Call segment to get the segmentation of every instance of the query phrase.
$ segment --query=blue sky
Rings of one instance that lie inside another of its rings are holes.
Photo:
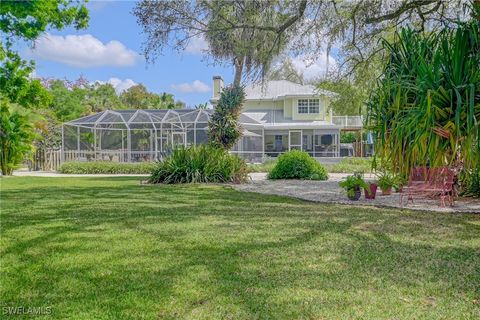
[[[61,31],[51,30],[37,42],[35,49],[31,51],[26,48],[23,52],[25,56],[36,61],[36,76],[41,77],[65,78],[73,80],[78,78],[81,74],[92,82],[97,80],[106,82],[112,78],[117,78],[126,86],[133,83],[125,80],[130,79],[137,83],[142,83],[152,92],[171,92],[179,99],[191,106],[208,101],[211,96],[212,75],[222,75],[227,82],[232,80],[232,68],[226,67],[209,65],[197,47],[203,43],[193,43],[188,52],[180,53],[167,49],[162,56],[159,56],[154,64],[147,64],[141,55],[142,51],[141,46],[145,38],[132,12],[135,2],[131,1],[93,1],[88,4],[90,15],[89,28],[77,31],[73,28],[67,28]],[[89,47],[89,42],[93,42],[102,52],[98,58]],[[114,42],[110,47],[108,43],[112,41],[117,41],[121,43]]]
[[[180,53],[167,49],[157,59],[154,64],[147,64],[142,55],[142,43],[145,39],[135,17],[131,12],[135,5],[135,1],[90,1],[88,5],[90,16],[89,28],[81,30],[67,28],[63,30],[50,30],[38,40],[33,50],[26,47],[22,50],[25,57],[36,61],[36,76],[41,77],[65,78],[73,80],[82,75],[90,81],[111,82],[119,91],[137,83],[142,83],[152,92],[169,92],[174,94],[176,98],[183,101],[189,106],[207,102],[211,98],[212,76],[221,75],[227,84],[233,80],[233,68],[228,66],[213,66],[207,62],[200,49],[207,45],[200,39],[191,42],[186,51]],[[306,62],[299,57],[292,62],[307,78],[317,76],[325,68],[322,60]]]

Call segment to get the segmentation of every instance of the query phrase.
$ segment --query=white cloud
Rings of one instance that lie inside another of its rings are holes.
[[[128,79],[122,80],[118,78],[113,77],[108,80],[107,83],[110,83],[115,89],[118,95],[119,94],[133,86],[137,85],[138,84],[131,79]]]
[[[73,35],[59,36],[47,34],[36,41],[35,46],[32,50],[33,55],[43,59],[54,61],[77,67],[121,66],[130,66],[134,65],[139,56],[136,52],[125,47],[121,42],[114,40],[108,42],[104,44],[100,40],[89,34],[81,35]]]
[[[292,58],[292,63],[295,68],[298,72],[302,73],[305,81],[309,81],[325,76],[327,72],[327,64],[328,66],[328,72],[334,71],[337,68],[338,64],[335,58],[330,55],[329,54],[327,63],[327,55],[325,51],[323,51],[314,59],[303,55]]]
[[[107,83],[111,84],[114,88],[117,94],[119,94],[133,86],[134,86],[138,84],[131,79],[129,79],[121,80],[121,79],[114,77],[113,77],[106,81],[106,82],[98,80],[94,82],[96,83],[103,84]]]
[[[191,54],[200,54],[204,53],[204,51],[208,49],[208,44],[204,37],[202,36],[195,36],[190,39],[188,44],[185,49],[185,52]]]
[[[202,93],[207,92],[211,89],[208,85],[203,82],[199,80],[195,80],[191,83],[187,83],[175,84],[170,87],[175,90],[184,93]]]

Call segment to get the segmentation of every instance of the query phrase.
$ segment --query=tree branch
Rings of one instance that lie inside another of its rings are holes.
[[[442,1],[440,0],[416,0],[411,2],[405,1],[397,10],[387,14],[380,16],[365,19],[366,24],[371,24],[378,23],[389,20],[392,20],[399,17],[404,13],[413,9],[416,9],[437,2]]]

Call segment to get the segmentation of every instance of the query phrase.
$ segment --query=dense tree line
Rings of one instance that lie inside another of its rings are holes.
[[[52,112],[59,121],[68,121],[86,115],[107,110],[132,109],[168,109],[185,108],[184,102],[179,101],[175,101],[173,94],[164,92],[160,94],[149,92],[145,86],[141,84],[135,85],[117,95],[114,87],[110,83],[89,82],[85,78],[81,77],[75,81],[53,79],[42,79],[41,81],[50,96],[47,109]]]

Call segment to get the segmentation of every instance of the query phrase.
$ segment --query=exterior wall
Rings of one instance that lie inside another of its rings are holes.
[[[284,104],[284,117],[287,118],[292,119],[292,114],[293,98],[287,98],[283,100]]]
[[[275,101],[271,100],[246,100],[243,106],[242,111],[251,112],[269,110],[279,110],[283,109],[285,119],[290,119],[294,121],[298,120],[303,121],[313,121],[317,120],[321,121],[323,120],[331,122],[332,118],[331,113],[329,109],[330,103],[329,97],[322,96],[317,98],[321,99],[320,100],[320,112],[317,114],[299,114],[297,106],[299,98],[293,98],[289,97],[282,100]]]
[[[292,99],[292,103],[290,107],[292,111],[292,120],[312,120],[310,121],[319,120],[326,120],[326,112],[328,105],[328,98],[321,96],[323,97],[318,97],[320,101],[320,105],[319,112],[318,114],[299,114],[298,111],[298,100],[300,99],[294,98],[296,99]]]

